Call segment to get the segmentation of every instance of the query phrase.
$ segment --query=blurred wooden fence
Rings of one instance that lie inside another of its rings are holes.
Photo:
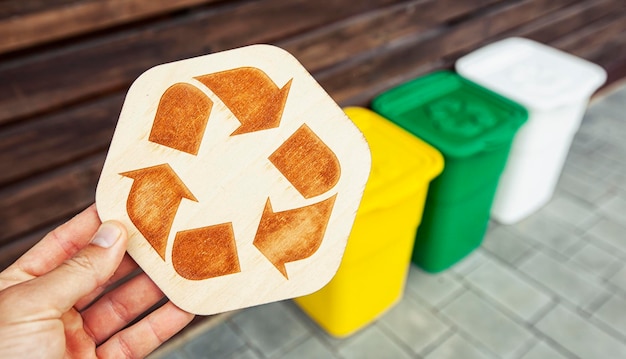
[[[366,105],[376,94],[409,79],[436,69],[449,68],[458,57],[494,40],[510,36],[523,36],[549,44],[600,64],[609,72],[609,83],[626,76],[626,2],[622,0],[372,0],[365,1],[307,0],[221,1],[217,0],[28,0],[0,2],[0,268],[4,268],[50,230],[93,202],[95,187],[126,91],[137,76],[154,65],[255,43],[273,43],[293,53],[340,105]]]

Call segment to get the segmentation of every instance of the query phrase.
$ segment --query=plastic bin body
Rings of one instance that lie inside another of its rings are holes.
[[[412,251],[415,233],[420,221],[429,183],[443,169],[443,158],[437,150],[370,110],[355,107],[345,109],[346,113],[362,131],[369,144],[372,155],[372,169],[339,270],[333,279],[322,289],[312,294],[294,299],[296,303],[329,334],[339,337],[347,336],[370,323],[396,303],[402,296]]]
[[[498,188],[492,209],[492,218],[500,223],[509,224],[515,223],[536,211],[551,199],[573,138],[579,127],[590,96],[606,79],[606,72],[599,66],[542,44],[522,38],[510,38],[489,45],[465,56],[457,61],[456,68],[459,74],[526,107],[529,113],[529,120],[520,130],[513,143],[510,156]]]
[[[414,263],[429,272],[439,272],[452,266],[480,245],[487,228],[491,207],[499,179],[506,163],[513,137],[527,116],[525,109],[513,102],[495,94],[450,72],[442,71],[412,81],[390,90],[376,98],[373,103],[373,109],[408,130],[442,152],[446,164],[442,174],[432,182],[427,198],[422,223],[417,231],[412,259]]]

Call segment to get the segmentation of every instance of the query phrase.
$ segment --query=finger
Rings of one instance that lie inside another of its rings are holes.
[[[97,348],[96,352],[98,357],[113,358],[142,358],[146,356],[187,325],[195,316],[180,309],[170,302],[168,302],[132,326],[116,334]]]
[[[96,346],[91,337],[87,334],[83,328],[83,323],[81,315],[75,310],[69,310],[62,315],[61,320],[65,336],[64,350],[67,356],[70,352],[72,358],[93,358]],[[63,356],[56,356],[59,358]]]
[[[118,268],[110,279],[90,293],[79,300],[74,306],[79,311],[86,309],[95,299],[112,286],[115,285],[127,277],[131,277],[139,272],[137,263],[127,254],[125,254]]]
[[[96,231],[101,223],[94,204],[84,210],[69,221],[53,230],[2,273],[1,277],[6,282],[5,286],[17,284],[45,274],[57,267],[63,262],[73,256],[88,244],[92,236]]]
[[[59,317],[73,306],[79,299],[92,292],[110,278],[122,260],[126,248],[127,240],[126,231],[121,223],[110,221],[102,224],[92,238],[91,244],[50,272],[42,276],[9,288],[13,292],[23,290],[22,294],[25,298],[10,315],[19,318],[27,317],[32,319],[51,318]]]
[[[163,293],[145,273],[137,276],[118,288],[106,294],[86,310],[82,313],[85,330],[89,332],[96,343],[99,344],[124,327],[155,304],[164,297]]]

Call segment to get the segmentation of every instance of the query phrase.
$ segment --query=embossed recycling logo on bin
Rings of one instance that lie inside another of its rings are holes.
[[[370,153],[364,138],[342,111],[293,57],[281,49],[266,45],[257,45],[158,66],[142,74],[131,87],[126,98],[97,189],[96,204],[102,220],[115,219],[126,223],[130,237],[128,252],[174,303],[186,310],[199,314],[210,314],[308,294],[320,288],[330,280],[338,268],[370,168]]]

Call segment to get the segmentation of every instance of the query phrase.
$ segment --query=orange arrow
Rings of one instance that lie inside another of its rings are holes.
[[[270,155],[269,159],[275,166],[306,199],[325,193],[338,183],[341,172],[339,161],[332,150],[305,124],[304,124],[289,137],[275,152]]]
[[[155,166],[122,173],[120,175],[134,179],[127,201],[127,212],[132,222],[140,232],[163,259],[165,259],[166,242],[175,216],[182,198],[198,201],[167,163]]]
[[[242,125],[230,135],[236,135],[278,127],[290,88],[292,79],[279,89],[275,83],[260,69],[252,67],[241,67],[234,69],[201,76],[195,78],[218,96],[237,118]]]
[[[253,244],[288,280],[285,263],[301,260],[307,258],[317,251],[323,239],[336,196],[336,194],[326,200],[304,207],[274,213],[268,197]]]
[[[172,148],[195,155],[197,155],[209,117],[213,103],[204,93],[197,88],[189,84],[183,83],[176,83],[167,89],[161,98],[159,103],[149,138],[150,141]]]
[[[183,277],[190,280],[201,280],[240,272],[240,268],[233,228],[231,223],[225,223],[201,228],[178,232],[173,245],[172,256],[172,260],[175,270]]]

